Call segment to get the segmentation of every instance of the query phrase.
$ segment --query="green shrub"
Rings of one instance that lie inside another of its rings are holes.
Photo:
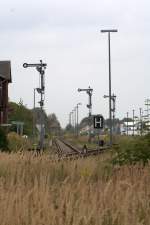
[[[28,149],[32,146],[31,145],[28,139],[26,139],[20,136],[16,133],[14,132],[10,132],[8,135],[8,142],[9,150],[12,152],[23,151]]]
[[[115,164],[123,165],[126,164],[135,164],[138,162],[142,163],[144,167],[147,164],[150,159],[150,134],[147,135],[142,137],[130,138],[127,140],[122,142],[121,141],[119,145],[115,147],[114,152],[115,150],[115,155],[112,160],[112,163]]]

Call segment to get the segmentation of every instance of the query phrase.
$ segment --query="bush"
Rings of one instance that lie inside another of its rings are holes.
[[[135,164],[138,162],[142,163],[144,167],[147,164],[150,159],[150,134],[149,134],[143,137],[130,138],[127,140],[122,142],[121,141],[119,145],[115,147],[115,155],[113,158],[112,163],[115,164],[123,165],[126,164]]]
[[[10,151],[12,151],[14,152],[26,150],[31,147],[31,146],[28,139],[26,139],[20,136],[16,133],[14,132],[12,132],[8,134],[8,140],[9,146],[8,144]]]
[[[2,128],[0,128],[0,150],[4,151],[8,151],[8,142],[6,133],[4,129]]]

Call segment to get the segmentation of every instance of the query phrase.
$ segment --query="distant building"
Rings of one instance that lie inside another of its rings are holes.
[[[143,133],[144,135],[145,133],[145,135],[149,133],[150,133],[150,120],[149,115],[146,115],[142,118],[144,119],[143,122],[145,130],[144,128]]]
[[[128,122],[122,122],[124,123],[120,124],[120,131],[121,135],[128,135],[126,134],[131,135],[140,135],[140,125],[138,121],[135,121],[134,124],[132,120],[131,122],[126,123]]]
[[[11,83],[12,79],[11,81],[11,62],[9,61],[0,61],[0,124],[7,124],[8,116],[8,84]]]
[[[89,126],[88,125],[84,126],[84,127],[80,129],[80,134],[83,135],[87,135],[89,132]]]
[[[88,135],[90,131],[91,133],[91,135],[103,134],[104,133],[104,129],[94,129],[93,125],[92,124],[89,128],[89,125],[85,125],[84,127],[80,129],[80,135]]]

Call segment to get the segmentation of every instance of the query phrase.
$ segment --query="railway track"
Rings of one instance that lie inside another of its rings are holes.
[[[74,158],[74,159],[82,157],[82,158],[85,157],[97,155],[102,154],[106,149],[107,151],[108,147],[106,147],[95,149],[88,149],[85,151],[84,151],[81,149],[79,149],[71,144],[65,140],[61,139],[56,139],[55,138],[54,143],[56,147],[58,156],[61,158]]]

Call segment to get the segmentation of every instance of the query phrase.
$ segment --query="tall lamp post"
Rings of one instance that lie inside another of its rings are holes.
[[[72,134],[73,122],[73,112],[71,110],[70,115],[70,122],[71,128],[71,132]]]
[[[126,133],[128,137],[128,125],[129,113],[127,111],[127,122]]]
[[[77,136],[78,138],[79,132],[79,126],[78,122],[79,123],[78,119],[79,115],[78,117],[79,111],[78,113],[79,109],[78,111],[79,107],[79,105],[83,105],[80,103],[78,103],[76,107],[77,111],[77,122],[76,126]]]
[[[101,30],[102,33],[108,33],[108,46],[109,62],[109,111],[110,127],[110,147],[112,144],[112,116],[111,107],[112,109],[111,104],[111,59],[110,44],[110,33],[118,32],[118,30],[114,29],[110,29],[106,30]]]
[[[75,126],[75,122],[74,109],[72,111],[72,120],[73,128],[73,132],[74,134]]]
[[[133,108],[133,137],[134,135],[134,128],[135,124],[134,126],[135,116],[135,110]]]
[[[77,117],[76,109],[77,109],[75,105],[74,110],[74,134],[76,137],[76,127],[77,123],[76,118],[77,120],[76,115]]]
[[[142,137],[143,129],[143,118],[142,120],[143,115],[142,108],[139,108],[140,112],[140,134]]]
[[[72,126],[72,122],[71,115],[72,117],[72,112],[70,112],[69,115],[69,125]]]

